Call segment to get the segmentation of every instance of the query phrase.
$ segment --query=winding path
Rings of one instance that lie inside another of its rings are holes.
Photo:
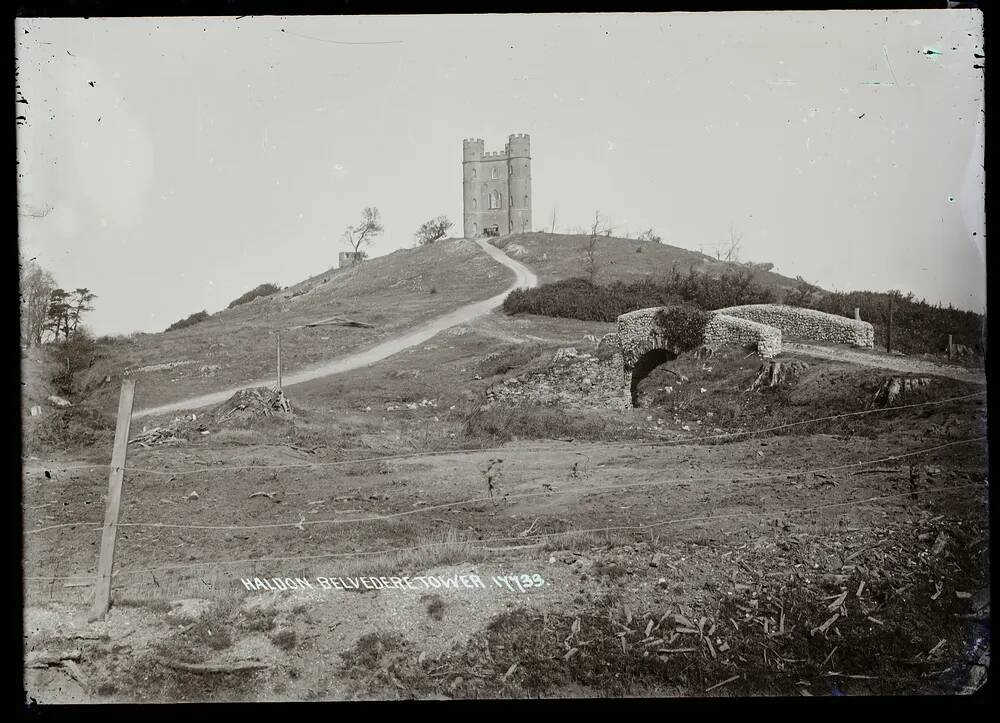
[[[515,283],[503,292],[485,300],[469,304],[424,323],[408,333],[388,339],[367,350],[340,356],[293,372],[283,377],[283,386],[290,386],[372,365],[399,352],[427,341],[439,333],[453,326],[471,321],[487,313],[501,305],[508,294],[515,289],[537,287],[538,277],[523,264],[509,257],[501,250],[482,240],[475,240],[482,250],[515,273]],[[272,385],[274,379],[262,379],[226,389],[135,412],[133,418],[143,417],[199,408],[222,403],[242,388]]]

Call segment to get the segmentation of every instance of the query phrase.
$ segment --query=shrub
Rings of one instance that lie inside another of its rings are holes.
[[[647,279],[631,282],[615,282],[609,285],[598,285],[579,278],[559,281],[531,289],[514,290],[504,301],[503,308],[508,313],[526,313],[591,321],[614,321],[622,314],[642,308],[685,303],[707,311],[730,306],[758,303],[773,303],[776,299],[775,291],[755,280],[750,270],[727,272],[718,277],[697,273],[692,268],[686,276],[675,269],[660,279]]]
[[[674,305],[662,308],[656,313],[655,322],[660,329],[668,333],[669,339],[679,352],[689,351],[702,345],[706,326],[711,317],[710,314],[692,305]]]
[[[176,322],[168,327],[164,332],[169,332],[191,326],[209,318],[209,314],[204,310],[203,310]]]
[[[56,370],[51,380],[61,394],[65,396],[72,396],[76,390],[75,379],[77,374],[82,371],[91,367],[98,358],[97,346],[93,338],[83,330],[79,330],[68,339],[53,343],[53,358]]]
[[[827,292],[802,284],[799,292],[786,299],[786,303],[853,318],[855,308],[859,308],[862,319],[874,325],[876,346],[885,349],[888,331],[890,298],[893,304],[893,328],[892,349],[907,353],[939,353],[946,349],[948,334],[952,334],[954,343],[966,345],[982,355],[985,351],[985,321],[983,316],[974,312],[928,304],[923,300],[917,301],[912,293],[904,296],[898,292],[855,291],[851,292]]]
[[[279,286],[271,283],[266,283],[258,286],[232,301],[227,308],[231,309],[237,306],[248,303],[256,298],[268,296],[281,290]]]

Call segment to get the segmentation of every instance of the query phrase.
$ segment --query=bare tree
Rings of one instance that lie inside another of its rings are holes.
[[[715,252],[717,260],[722,260],[727,262],[740,263],[740,248],[742,237],[742,233],[737,233],[731,224],[729,236],[729,239],[717,244]]]
[[[343,239],[353,250],[355,254],[363,254],[362,245],[369,245],[374,242],[374,238],[383,232],[384,228],[380,221],[380,211],[374,207],[366,207],[363,211],[361,224],[357,226],[349,226],[344,230]]]
[[[448,230],[453,224],[446,216],[442,215],[425,222],[420,226],[415,234],[416,240],[418,245],[424,245],[429,244],[445,236]]]
[[[57,285],[52,275],[36,264],[34,259],[25,260],[19,255],[20,296],[21,314],[21,341],[25,346],[40,345],[46,325],[50,295]]]
[[[589,282],[594,285],[597,273],[597,247],[599,235],[602,229],[599,211],[595,211],[595,217],[584,249],[586,260],[586,268],[588,275]]]
[[[662,239],[660,236],[656,235],[653,229],[649,228],[648,230],[643,231],[637,236],[637,240],[644,241],[649,241],[658,243],[662,243]]]

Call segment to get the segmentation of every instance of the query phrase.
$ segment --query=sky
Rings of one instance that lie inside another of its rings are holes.
[[[484,138],[487,151],[502,149],[510,133],[531,134],[533,229],[567,232],[588,226],[597,210],[622,234],[653,228],[666,243],[711,254],[735,232],[743,260],[774,263],[776,271],[836,290],[894,289],[982,313],[985,306],[983,74],[981,13],[970,10],[739,12],[632,14],[23,19],[16,21],[18,84],[27,104],[18,104],[19,245],[66,288],[88,287],[98,295],[87,325],[97,334],[157,331],[202,308],[213,313],[259,283],[290,285],[336,265],[344,227],[358,222],[366,205],[380,208],[386,231],[368,251],[374,257],[412,246],[417,226],[443,213],[462,231],[462,139]]]

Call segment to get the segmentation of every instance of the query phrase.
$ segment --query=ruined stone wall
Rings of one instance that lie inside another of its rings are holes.
[[[782,344],[782,331],[776,327],[746,319],[715,312],[706,327],[705,334],[705,344],[710,346],[725,344],[737,344],[745,346],[753,345],[761,357],[766,358],[774,357],[781,352]]]
[[[777,328],[786,336],[792,336],[812,340],[847,344],[870,348],[874,347],[874,329],[870,323],[810,309],[774,304],[759,304],[731,307],[717,310],[718,314],[744,319]]]

